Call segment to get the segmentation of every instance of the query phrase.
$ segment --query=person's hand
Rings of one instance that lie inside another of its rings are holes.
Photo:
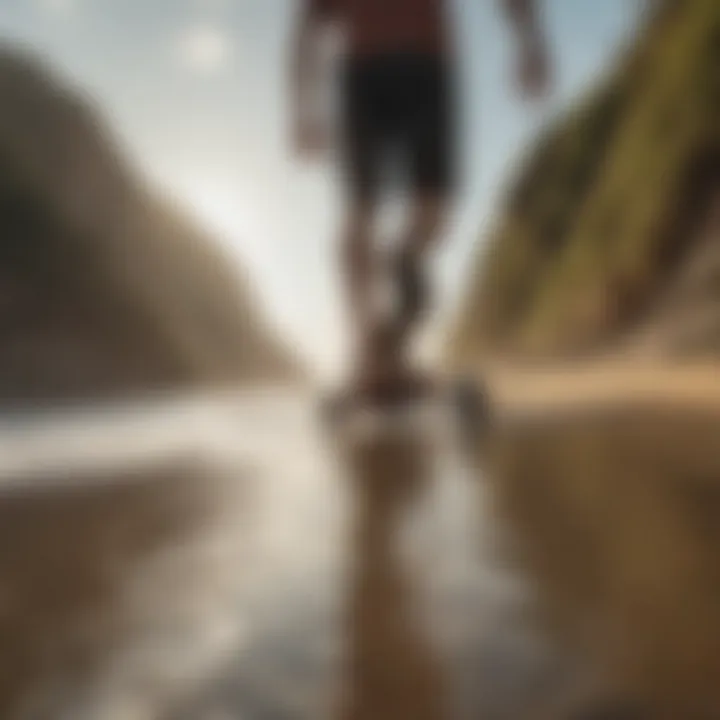
[[[518,88],[523,98],[530,100],[543,100],[552,89],[553,80],[551,59],[546,45],[540,37],[533,37],[525,42],[521,49],[517,71],[517,78]]]
[[[330,149],[330,140],[328,130],[319,122],[304,122],[296,122],[293,141],[295,154],[301,159],[310,160],[316,159],[324,155]]]

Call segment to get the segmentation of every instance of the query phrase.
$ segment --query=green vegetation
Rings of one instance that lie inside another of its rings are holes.
[[[641,325],[698,243],[697,227],[720,176],[720,4],[715,0],[669,1],[661,2],[612,72],[574,107],[567,111],[539,141],[507,196],[505,206],[477,261],[461,314],[450,339],[450,353],[454,362],[475,362],[483,356],[552,357],[592,352],[605,348]]]

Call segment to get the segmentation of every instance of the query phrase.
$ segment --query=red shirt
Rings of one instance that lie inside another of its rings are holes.
[[[345,37],[348,52],[354,55],[404,51],[443,54],[447,47],[447,0],[310,0],[315,12],[326,19],[338,22]]]

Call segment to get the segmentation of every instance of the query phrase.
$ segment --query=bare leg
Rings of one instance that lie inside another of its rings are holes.
[[[389,316],[381,317],[368,313],[361,321],[360,374],[361,392],[367,397],[380,402],[392,402],[432,390],[432,383],[428,383],[421,375],[410,371],[411,363],[408,340],[429,305],[429,284],[424,268],[428,252],[433,248],[441,231],[447,205],[441,196],[424,194],[417,197],[414,201],[408,226],[397,249],[390,268],[398,295],[395,309]],[[365,265],[368,271],[364,278],[364,303],[368,306],[372,299],[368,286],[376,279]],[[366,239],[362,248],[369,247]]]
[[[362,367],[366,364],[368,350],[367,345],[373,322],[373,299],[375,258],[374,235],[375,205],[369,201],[357,201],[351,205],[342,243],[342,267],[347,305],[356,353]]]
[[[406,362],[407,346],[409,336],[423,318],[425,313],[429,309],[431,288],[427,265],[428,255],[435,247],[442,231],[447,212],[447,204],[445,198],[438,195],[422,194],[415,199],[406,233],[398,248],[394,264],[393,271],[398,293],[397,308],[392,326],[392,340],[400,357]]]
[[[375,204],[370,202],[355,202],[351,207],[343,245],[343,260],[348,302],[354,335],[361,392],[375,394],[380,398],[388,394],[405,394],[401,387],[403,378],[414,384],[408,373],[410,363],[408,343],[409,336],[421,319],[429,304],[429,285],[425,266],[428,254],[436,244],[442,229],[447,207],[444,196],[423,194],[415,197],[408,225],[404,233],[391,268],[397,288],[398,299],[395,311],[388,320],[377,317],[374,302],[376,260],[374,238]]]

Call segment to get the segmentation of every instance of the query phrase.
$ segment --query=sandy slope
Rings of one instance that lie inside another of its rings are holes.
[[[643,402],[671,402],[680,406],[720,408],[720,364],[706,363],[676,363],[657,361],[651,362],[618,358],[597,363],[571,364],[556,366],[518,367],[498,365],[490,366],[484,374],[500,410],[524,413],[546,412],[551,414],[559,408],[571,407],[588,410],[601,406]]]

